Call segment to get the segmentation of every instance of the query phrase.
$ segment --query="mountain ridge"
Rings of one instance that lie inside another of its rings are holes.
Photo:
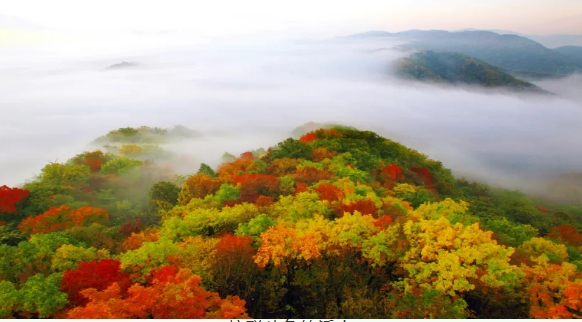
[[[409,44],[401,45],[400,49],[411,50],[430,50],[438,52],[458,52],[472,56],[489,64],[504,68],[510,71],[530,71],[535,72],[568,75],[582,70],[582,63],[558,51],[550,49],[531,39],[516,35],[502,35],[489,31],[473,31],[451,32],[443,30],[409,30],[395,33],[376,31],[354,34],[346,37],[351,38],[384,37],[389,37],[408,40]]]

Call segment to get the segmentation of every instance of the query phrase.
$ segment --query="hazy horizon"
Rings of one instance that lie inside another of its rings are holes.
[[[456,30],[468,28],[509,30],[520,33],[541,35],[560,34],[582,34],[582,2],[575,0],[534,1],[518,0],[491,0],[486,2],[447,0],[437,2],[426,0],[392,1],[368,0],[360,1],[357,5],[328,1],[300,1],[275,3],[263,0],[251,0],[243,3],[225,0],[201,4],[181,0],[155,1],[143,1],[129,0],[121,2],[106,0],[91,4],[68,0],[58,0],[47,2],[36,0],[0,0],[0,15],[7,15],[23,21],[12,24],[32,25],[76,31],[81,33],[95,31],[164,30],[189,30],[199,35],[236,35],[248,33],[267,32],[273,33],[282,32],[288,35],[313,35],[317,37],[336,36],[370,30],[402,31],[412,29],[429,29]]]

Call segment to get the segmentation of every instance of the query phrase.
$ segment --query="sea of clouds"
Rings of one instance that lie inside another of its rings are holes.
[[[170,148],[181,154],[188,154],[196,161],[217,165],[224,151],[236,154],[261,147],[267,148],[288,137],[292,129],[307,122],[339,123],[377,132],[441,161],[456,174],[508,187],[533,191],[540,178],[570,172],[582,171],[582,131],[580,127],[582,116],[581,76],[538,82],[539,86],[555,93],[555,97],[532,95],[521,96],[497,91],[486,91],[468,87],[446,87],[401,81],[393,76],[392,66],[396,60],[410,54],[393,49],[400,43],[389,39],[358,39],[296,40],[271,37],[245,37],[213,39],[197,39],[186,34],[140,35],[135,34],[97,41],[39,47],[0,49],[0,184],[17,185],[32,178],[49,160],[62,162],[86,149],[91,141],[113,129],[130,126],[170,127],[180,124],[201,132],[203,138],[175,144]],[[123,61],[140,62],[140,67],[108,70],[107,67]]]

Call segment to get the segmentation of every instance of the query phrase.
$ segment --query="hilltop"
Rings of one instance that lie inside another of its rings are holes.
[[[578,292],[582,287],[582,251],[581,215],[564,205],[548,205],[516,191],[496,189],[456,177],[439,161],[375,133],[344,126],[309,123],[295,130],[293,136],[267,149],[261,148],[236,156],[225,152],[220,167],[214,168],[202,163],[185,176],[176,175],[168,165],[139,159],[141,145],[177,140],[179,136],[167,136],[172,130],[148,127],[115,129],[97,140],[101,143],[117,142],[129,144],[105,153],[99,150],[82,152],[64,163],[48,163],[35,180],[20,187],[0,186],[0,298],[0,317],[79,318],[302,318],[314,316],[335,316],[352,318],[571,318],[580,309]],[[554,299],[548,302],[536,300],[551,291]]]
[[[515,91],[524,91],[542,93],[548,93],[533,84],[518,79],[507,73],[502,69],[486,63],[467,55],[459,53],[439,53],[431,51],[424,51],[412,55],[397,62],[397,73],[400,77],[425,81],[430,81],[454,84],[460,83],[469,84],[474,84],[486,87],[497,88],[506,88]]]

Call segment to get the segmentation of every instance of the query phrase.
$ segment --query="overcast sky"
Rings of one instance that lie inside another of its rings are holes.
[[[0,14],[11,15],[48,26],[80,30],[97,29],[125,30],[132,29],[156,30],[163,29],[192,29],[202,34],[231,34],[262,31],[293,31],[298,33],[336,35],[373,29],[396,31],[411,29],[440,29],[451,30],[467,28],[492,29],[502,29],[531,34],[582,33],[582,0],[574,0],[378,0],[341,1],[323,0],[303,0],[285,1],[251,0],[242,1],[230,0],[197,1],[177,0],[152,1],[148,0],[110,0],[90,1],[68,0],[0,0]]]

